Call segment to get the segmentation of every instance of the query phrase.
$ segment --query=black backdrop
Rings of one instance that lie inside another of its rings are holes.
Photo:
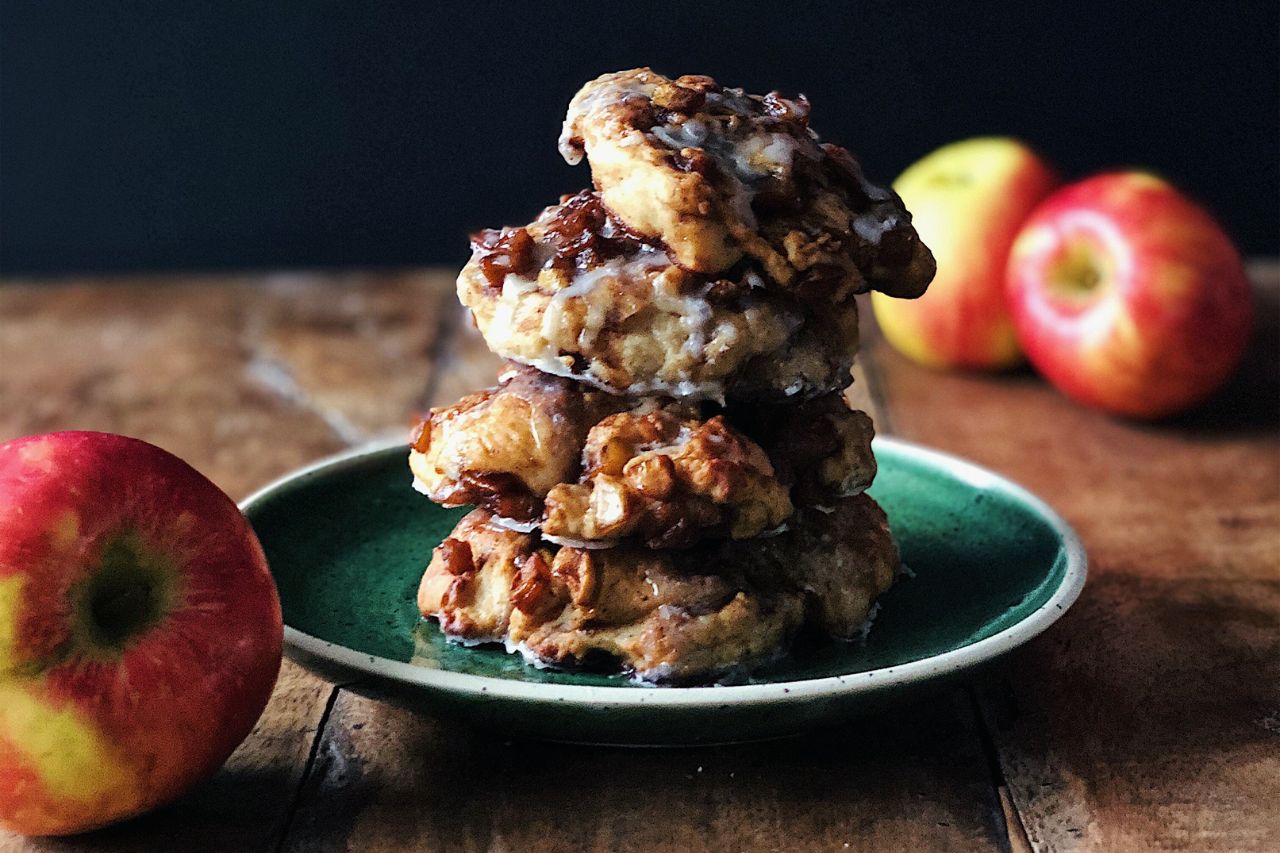
[[[702,72],[751,90],[805,91],[815,103],[814,127],[860,154],[872,175],[885,179],[939,144],[970,135],[1011,132],[1039,146],[1070,175],[1134,163],[1154,168],[1181,184],[1216,211],[1247,253],[1280,252],[1280,76],[1276,3],[1163,2],[1159,3],[638,3],[67,3],[6,0],[0,8],[0,269],[11,274],[128,269],[455,263],[465,257],[468,229],[527,220],[537,208],[587,183],[587,172],[564,165],[554,148],[561,112],[578,84],[602,71],[647,63],[668,73]]]

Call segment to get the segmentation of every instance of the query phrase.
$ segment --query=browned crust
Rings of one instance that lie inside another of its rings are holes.
[[[748,256],[759,262],[772,280],[792,290],[853,286],[856,290],[875,289],[906,299],[922,294],[934,274],[934,261],[912,226],[910,215],[894,192],[867,182],[857,161],[842,147],[821,143],[809,127],[810,104],[803,96],[791,100],[775,92],[760,97],[725,88],[706,76],[686,76],[671,80],[646,68],[607,74],[585,85],[571,101],[560,145],[570,163],[585,157],[591,162],[593,181],[609,208],[639,236],[663,243],[680,264],[699,273],[717,274]]]
[[[689,551],[612,550],[591,551],[548,544],[533,536],[495,527],[489,514],[480,509],[465,517],[435,552],[420,585],[418,603],[423,615],[437,620],[446,633],[463,640],[505,642],[538,662],[563,665],[602,664],[651,680],[684,682],[709,680],[730,671],[750,670],[785,653],[796,633],[806,626],[825,637],[853,639],[864,629],[876,597],[891,585],[898,571],[898,554],[882,513],[869,497],[861,496],[837,501],[828,512],[811,512],[800,518],[795,531],[752,543],[728,542]]]
[[[545,535],[587,541],[637,538],[649,548],[686,548],[707,537],[751,538],[778,526],[793,513],[787,489],[778,481],[766,452],[719,416],[703,420],[666,408],[612,414],[590,429],[582,452],[583,468],[578,482],[558,485],[548,493],[540,526]]]
[[[508,369],[500,386],[473,394],[451,406],[431,410],[421,425],[409,459],[419,490],[446,506],[478,505],[510,521],[535,523],[549,536],[608,544],[634,540],[654,548],[684,548],[708,538],[751,538],[776,528],[792,514],[793,504],[811,505],[863,491],[876,473],[870,446],[873,430],[866,414],[850,411],[837,394],[791,406],[737,405],[722,415],[705,406],[655,398],[628,402],[521,366]]]
[[[759,264],[747,261],[718,275],[697,274],[675,264],[660,246],[639,238],[603,207],[597,193],[582,192],[546,209],[529,226],[482,232],[473,239],[473,255],[458,277],[458,294],[490,348],[504,357],[559,375],[570,375],[613,393],[635,395],[657,393],[698,398],[809,396],[845,387],[857,342],[857,308],[852,296],[857,281],[834,267],[789,289],[771,281]]]

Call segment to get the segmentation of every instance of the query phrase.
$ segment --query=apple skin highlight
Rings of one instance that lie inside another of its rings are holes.
[[[28,835],[68,834],[99,827],[168,802],[213,773],[252,729],[271,694],[281,663],[282,626],[279,599],[256,535],[230,498],[179,458],[142,441],[103,433],[63,432],[0,443],[0,826]]]
[[[912,360],[931,367],[997,371],[1018,364],[1022,359],[1005,296],[1006,264],[1010,248],[1027,215],[1061,183],[1055,171],[1034,151],[1016,139],[983,136],[943,146],[906,169],[894,183],[894,190],[903,198],[922,241],[931,248],[937,263],[937,274],[924,295],[915,300],[896,300],[874,292],[871,301],[879,325],[889,343]]]
[[[1203,401],[1231,375],[1246,349],[1253,322],[1251,290],[1240,258],[1229,237],[1205,211],[1158,177],[1140,172],[1105,173],[1063,188],[1044,201],[1030,216],[1012,248],[1008,269],[1008,296],[1020,345],[1035,368],[1066,395],[1082,403],[1132,418],[1153,419],[1168,416]]]

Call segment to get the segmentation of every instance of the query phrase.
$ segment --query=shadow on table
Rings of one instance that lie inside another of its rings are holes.
[[[201,853],[205,851],[250,851],[271,848],[279,838],[297,782],[292,773],[237,766],[232,764],[175,802],[150,813],[104,829],[66,838],[32,839],[21,849],[68,853],[108,853],[112,851],[171,851],[175,853]],[[7,849],[4,836],[0,831],[0,851]]]
[[[344,692],[334,715],[283,849],[339,848],[548,851],[555,850],[691,850],[888,849],[914,836],[925,846],[987,847],[1003,833],[998,804],[966,692],[941,693],[933,703],[849,722],[843,729],[771,743],[680,749],[609,748],[512,741],[439,723]]]
[[[1276,616],[1280,609],[1280,580],[1168,579],[1102,571],[1093,576],[1073,610],[1052,630],[1012,656],[1005,678],[984,684],[982,702],[1017,808],[1034,841],[1053,850],[1059,846],[1114,847],[1120,830],[1131,838],[1180,839],[1179,844],[1252,847],[1245,841],[1256,837],[1260,843],[1274,825],[1274,758],[1280,724],[1280,644]]]

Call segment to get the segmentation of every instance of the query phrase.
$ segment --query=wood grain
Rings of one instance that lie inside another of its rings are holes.
[[[1137,426],[1084,410],[1062,399],[1027,370],[996,378],[925,372],[889,352],[870,329],[852,398],[875,414],[879,429],[957,452],[1020,480],[1059,508],[1082,533],[1094,565],[1081,602],[1063,621],[976,687],[894,715],[852,722],[841,737],[694,751],[607,750],[512,742],[448,726],[340,690],[288,664],[260,725],[217,776],[170,807],[115,828],[73,839],[32,841],[0,834],[0,851],[61,850],[779,850],[992,849],[1025,850],[1275,849],[1280,785],[1280,264],[1259,268],[1262,327],[1242,374],[1208,406],[1170,423]],[[498,362],[460,321],[449,272],[92,281],[0,286],[0,438],[60,428],[95,428],[138,435],[183,455],[237,498],[292,467],[354,443],[403,430],[410,412],[491,383]]]
[[[1003,829],[969,706],[957,698],[894,716],[851,722],[840,735],[768,744],[688,750],[615,749],[510,741],[439,724],[342,690],[321,744],[317,760],[284,849],[300,851],[521,851],[527,853],[574,851],[636,851],[643,853],[698,851],[995,850]]]
[[[874,362],[897,433],[974,459],[1022,482],[1058,508],[1082,535],[1091,558],[1091,577],[1080,600],[1059,626],[1011,657],[1005,675],[982,686],[983,709],[1020,823],[1036,850],[1275,850],[1280,834],[1280,582],[1280,277],[1273,265],[1253,269],[1259,285],[1260,324],[1246,365],[1227,389],[1195,413],[1167,423],[1143,425],[1121,421],[1069,404],[1028,371],[994,378],[928,372],[873,343]]]

